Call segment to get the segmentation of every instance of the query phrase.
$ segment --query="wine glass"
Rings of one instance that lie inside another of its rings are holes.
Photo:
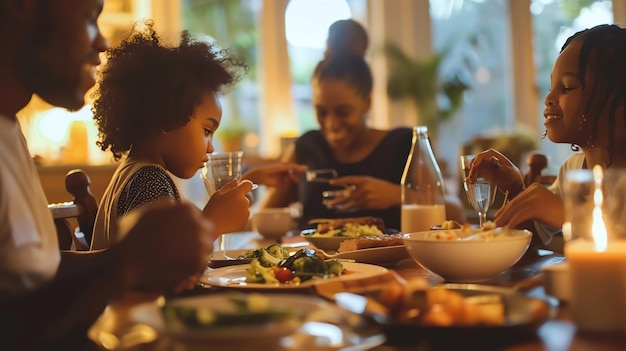
[[[486,220],[487,211],[494,202],[496,191],[496,185],[488,179],[483,177],[479,177],[472,182],[467,181],[471,163],[475,156],[476,155],[462,155],[460,158],[461,175],[463,179],[463,183],[467,198],[474,210],[478,212],[479,216],[479,227],[482,228]]]

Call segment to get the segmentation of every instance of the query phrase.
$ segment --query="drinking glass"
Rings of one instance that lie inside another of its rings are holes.
[[[333,200],[346,198],[355,187],[354,185],[349,185],[343,187],[331,190],[326,190],[322,192],[322,203],[327,209],[340,211],[341,212],[347,212],[354,211],[357,209],[343,210],[341,205],[330,205]],[[333,169],[315,169],[306,171],[305,175],[308,182],[329,183],[332,179],[336,179],[338,175],[337,171]]]
[[[241,180],[242,174],[242,161],[243,151],[236,151],[234,152],[216,152],[208,155],[209,161],[205,163],[205,164],[201,171],[201,175],[208,193],[209,197],[216,191],[224,185],[234,179]]]
[[[470,183],[466,180],[469,173],[471,161],[474,159],[475,155],[461,155],[460,160],[461,175],[463,178],[463,183],[467,198],[474,210],[478,212],[479,216],[479,227],[482,228],[486,220],[487,211],[494,202],[496,191],[496,185],[490,182],[489,179],[481,177]]]

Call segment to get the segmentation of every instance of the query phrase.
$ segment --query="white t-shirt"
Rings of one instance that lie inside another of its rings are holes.
[[[14,294],[33,289],[50,280],[56,274],[60,261],[60,253],[55,225],[33,161],[30,154],[19,124],[16,118],[10,118],[0,115],[0,292]]]
[[[604,201],[605,219],[609,220],[606,224],[610,237],[626,237],[626,170],[610,169],[605,173],[605,197]],[[575,153],[566,160],[561,166],[556,181],[548,188],[563,200],[564,196],[563,192],[565,177],[566,173],[570,170],[581,169],[583,168],[585,157],[583,153]],[[535,220],[535,226],[538,234],[544,244],[549,244],[555,234],[560,232],[563,228],[558,228],[550,227]],[[589,201],[593,201],[590,196]]]

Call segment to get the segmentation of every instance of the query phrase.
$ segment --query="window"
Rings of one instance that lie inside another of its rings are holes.
[[[298,135],[310,130],[318,128],[311,99],[310,79],[316,65],[323,57],[329,25],[339,19],[353,18],[365,26],[366,0],[290,0],[286,13],[286,32],[290,59],[292,84],[292,95],[294,102],[298,131]]]
[[[451,165],[455,165],[459,149],[459,142],[443,142],[457,139],[461,144],[468,143],[477,133],[495,137],[495,144],[490,144],[500,150],[507,147],[503,140],[498,143],[500,135],[515,132],[526,147],[524,151],[512,150],[521,167],[525,169],[525,154],[536,147],[550,158],[549,173],[556,174],[561,163],[571,154],[570,145],[558,145],[546,140],[541,141],[540,136],[543,131],[543,100],[549,88],[549,79],[552,66],[565,39],[576,31],[602,23],[613,23],[612,0],[567,1],[563,0],[528,0],[528,13],[519,13],[525,9],[516,0],[438,0],[430,2],[433,33],[433,45],[435,50],[440,50],[454,41],[458,43],[447,59],[452,62],[465,58],[474,60],[475,68],[473,76],[474,89],[465,93],[463,109],[450,121],[445,123],[440,132],[439,154]],[[519,38],[521,33],[532,33],[532,45],[535,79],[524,82],[516,81],[516,72],[525,68],[513,66],[514,58],[512,54],[515,44],[511,38]],[[528,82],[534,85],[532,89],[538,100],[530,102],[515,96],[517,87]],[[536,119],[526,116],[515,116],[519,111],[514,104],[536,104],[535,113]],[[513,17],[531,16],[532,21],[510,24]]]
[[[208,41],[215,41],[220,48],[231,50],[233,54],[244,58],[249,68],[248,74],[221,98],[224,120],[216,134],[216,148],[220,150],[232,148],[244,150],[249,156],[257,154],[259,126],[261,122],[258,105],[259,103],[257,66],[258,38],[258,17],[263,1],[255,0],[182,0],[183,14],[182,27],[190,31],[192,35],[203,37]],[[243,144],[228,147],[229,141],[233,139],[238,141],[243,138]]]

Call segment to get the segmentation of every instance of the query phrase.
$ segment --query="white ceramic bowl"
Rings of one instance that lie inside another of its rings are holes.
[[[533,234],[526,230],[507,230],[502,227],[502,232],[494,238],[487,239],[481,238],[476,238],[469,240],[438,240],[435,235],[445,232],[462,237],[460,230],[441,230],[418,232],[405,234],[403,241],[411,257],[425,268],[441,276],[448,282],[481,282],[492,278],[509,268],[519,260],[528,248]]]
[[[301,237],[305,239],[319,249],[326,251],[338,251],[340,244],[343,240],[352,239],[351,237],[343,236],[313,236],[317,232],[316,229],[306,229],[301,231]]]
[[[260,233],[264,237],[270,239],[277,239],[283,236],[290,230],[294,228],[294,220],[292,216],[291,209],[287,207],[283,208],[268,208],[260,209],[252,215],[251,224],[252,229]]]

